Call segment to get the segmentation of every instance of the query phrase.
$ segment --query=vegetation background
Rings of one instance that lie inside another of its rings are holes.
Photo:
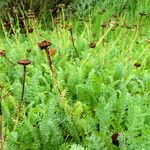
[[[150,4],[150,0],[63,0],[0,0],[0,22],[1,26],[0,35],[0,118],[0,145],[2,150],[101,150],[150,150],[150,61]]]

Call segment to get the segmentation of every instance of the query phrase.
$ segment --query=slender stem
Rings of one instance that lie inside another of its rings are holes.
[[[47,58],[50,69],[51,70],[54,81],[54,86],[55,86],[57,91],[56,91],[58,94],[60,98],[61,102],[60,105],[61,103],[61,108],[62,106],[66,114],[68,120],[71,125],[74,123],[74,122],[68,113],[68,104],[66,98],[65,100],[65,95],[63,95],[63,90],[62,92],[60,84],[57,78],[57,73],[54,67],[50,56],[49,53],[48,49],[45,49],[45,51]],[[77,134],[76,136],[78,141],[80,141],[80,140]]]
[[[105,39],[105,38],[102,39],[103,52],[103,66],[105,63],[106,52]],[[105,27],[103,27],[102,30],[102,36],[106,35],[105,34]]]
[[[3,134],[2,131],[3,133],[2,128],[2,121],[3,123],[2,116],[2,112],[1,103],[1,99],[0,101],[0,137],[1,141],[3,138]],[[3,149],[3,144],[1,144],[0,148]]]
[[[52,74],[54,70],[53,67],[51,58],[49,54],[49,50],[47,49],[45,49],[45,51],[48,62],[50,69],[52,72]]]
[[[26,73],[26,65],[22,66],[24,67],[23,70],[24,68],[23,73],[22,89],[21,98],[19,104],[17,112],[16,123],[16,125],[17,125],[20,117],[21,105],[23,101],[25,89],[25,85]],[[14,131],[16,127],[16,126],[14,126]]]
[[[0,149],[3,150],[4,150],[4,136],[3,132],[4,126],[4,118],[2,114],[0,117],[0,129],[1,127],[0,132],[0,139],[2,142],[1,141],[1,145]]]
[[[105,30],[106,29],[102,28],[102,36],[106,35],[105,34]],[[105,39],[103,37],[102,44],[104,48],[105,45]]]
[[[25,85],[26,73],[26,65],[22,66],[24,67],[23,75],[22,88],[21,101],[22,102],[24,97]]]
[[[76,55],[79,56],[78,52],[75,46],[73,35],[72,29],[69,30],[70,32],[72,44],[74,48]]]
[[[48,49],[45,49],[45,51],[47,58],[50,69],[52,73],[52,75],[55,81],[55,83],[58,83],[56,84],[59,94],[61,94],[61,92],[59,84],[57,78],[57,73],[54,67],[53,68],[53,64],[50,56],[49,53]]]
[[[0,149],[3,150],[4,150],[4,136],[3,132],[4,126],[4,118],[2,110],[2,97],[0,94],[0,136],[1,144]]]

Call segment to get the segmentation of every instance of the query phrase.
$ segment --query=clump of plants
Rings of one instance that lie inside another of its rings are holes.
[[[67,17],[69,10],[65,11],[65,6],[62,4],[52,11],[60,10],[54,15],[51,10],[51,19],[46,18],[46,23],[52,24],[53,29],[49,28],[43,30],[43,27],[35,15],[31,10],[27,17],[19,18],[20,26],[9,26],[14,32],[10,35],[10,29],[6,31],[4,25],[0,48],[8,51],[0,51],[0,116],[0,143],[1,149],[23,150],[30,149],[36,150],[40,149],[49,150],[71,150],[78,149],[82,150],[109,149],[149,149],[150,146],[149,141],[150,135],[148,134],[150,122],[149,112],[150,102],[149,104],[150,83],[149,70],[150,66],[149,55],[149,25],[147,12],[137,11],[136,16],[132,17],[128,14],[119,14],[112,9],[94,7],[90,5],[79,19],[77,16],[71,17],[71,11],[68,19]],[[20,25],[28,32],[22,33]],[[31,26],[30,35],[27,28]]]

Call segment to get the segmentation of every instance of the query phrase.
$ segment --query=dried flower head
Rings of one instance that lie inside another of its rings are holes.
[[[48,41],[45,40],[40,43],[38,43],[39,48],[42,50],[47,49],[50,45],[51,47],[52,43]]]
[[[103,24],[101,24],[102,29],[103,28],[106,28],[107,26],[107,24],[105,23]]]
[[[54,56],[55,55],[57,51],[56,48],[51,48],[49,51],[50,56]]]
[[[121,133],[117,132],[113,134],[112,137],[112,141],[113,145],[119,146],[119,142],[118,138],[120,134]]]
[[[89,45],[90,48],[95,48],[96,46],[96,42],[91,42]]]
[[[18,64],[26,66],[27,65],[31,64],[32,61],[30,60],[25,59],[18,61]]]
[[[6,54],[6,52],[4,51],[0,51],[0,57],[4,57]]]
[[[142,66],[141,65],[140,63],[135,63],[134,66],[138,68]]]

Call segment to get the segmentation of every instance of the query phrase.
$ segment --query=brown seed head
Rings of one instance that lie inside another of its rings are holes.
[[[51,48],[49,52],[50,56],[54,56],[55,55],[57,51],[56,48]]]
[[[120,134],[121,133],[117,132],[113,134],[112,137],[112,141],[113,145],[119,146],[119,142],[118,138]]]
[[[134,66],[138,68],[142,66],[141,65],[140,63],[135,63]]]
[[[96,42],[91,42],[89,45],[90,48],[95,48],[96,46]]]
[[[52,43],[48,41],[45,40],[40,43],[38,43],[39,48],[42,50],[47,49],[50,45],[51,47]]]
[[[4,57],[6,54],[6,52],[4,51],[0,51],[0,57]]]
[[[103,24],[101,24],[102,29],[103,28],[106,28],[107,26],[107,24],[105,23]]]
[[[26,66],[27,65],[31,64],[32,61],[30,60],[25,59],[23,60],[18,61],[18,64]]]

